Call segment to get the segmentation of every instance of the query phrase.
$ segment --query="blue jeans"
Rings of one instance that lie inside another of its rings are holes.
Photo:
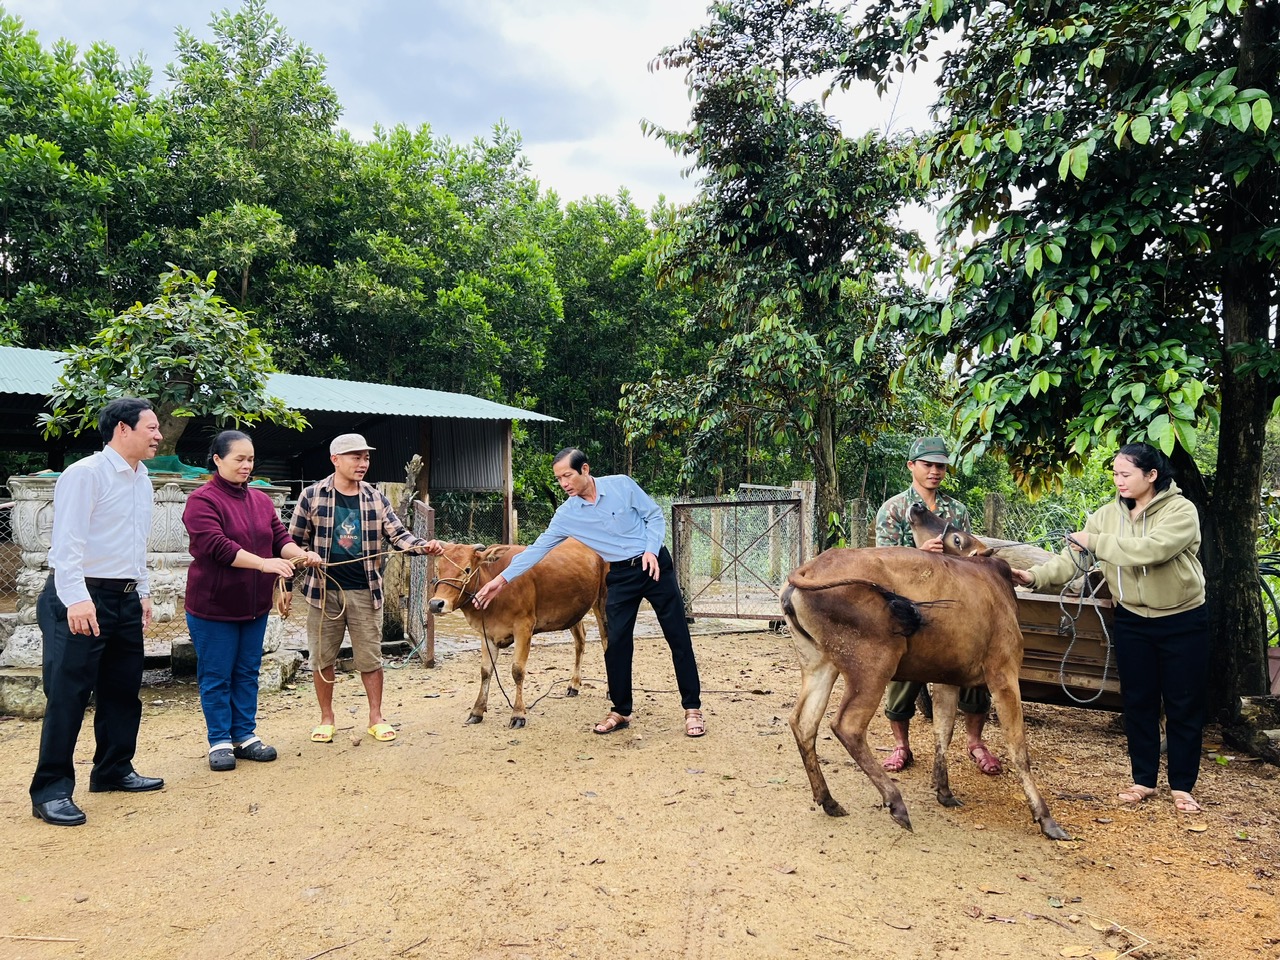
[[[255,733],[259,677],[268,614],[250,621],[228,622],[204,619],[187,612],[186,619],[197,657],[197,678],[202,708],[205,716],[210,746],[229,742],[237,744],[252,737]]]

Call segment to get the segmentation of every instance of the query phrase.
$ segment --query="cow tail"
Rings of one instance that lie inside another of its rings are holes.
[[[908,598],[885,589],[879,591],[887,604],[889,612],[898,625],[900,634],[905,637],[910,637],[924,626],[926,622],[920,604]]]
[[[782,610],[793,632],[816,645],[816,639],[804,629],[800,622],[793,600],[793,595],[796,588],[793,584],[788,584],[780,596]]]

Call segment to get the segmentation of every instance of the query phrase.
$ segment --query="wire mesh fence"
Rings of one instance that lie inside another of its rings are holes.
[[[981,499],[965,503],[969,510],[972,530],[975,535],[1038,545],[1054,553],[1062,547],[1064,534],[1082,528],[1088,511],[1064,504],[1044,501],[1034,503],[1021,499],[1007,499],[999,495],[989,494]],[[872,501],[856,499],[847,502],[844,520],[847,541],[850,546],[875,546],[875,519],[880,505]]]
[[[671,508],[676,573],[689,616],[779,620],[779,595],[787,575],[801,562],[806,552],[807,530],[811,529],[812,517],[806,517],[807,503],[799,494],[783,489],[746,488],[729,497],[676,501]]]

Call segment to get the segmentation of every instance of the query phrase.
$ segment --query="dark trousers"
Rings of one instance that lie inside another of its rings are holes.
[[[1159,618],[1142,618],[1117,605],[1115,609],[1115,650],[1121,685],[1123,715],[1134,784],[1155,788],[1160,764],[1160,712],[1163,705],[1166,723],[1168,780],[1170,789],[1190,792],[1196,784],[1200,763],[1209,659],[1208,614],[1204,605],[1190,611]]]
[[[609,692],[614,711],[628,717],[633,711],[632,668],[634,645],[634,628],[641,601],[648,600],[656,613],[671,654],[682,705],[686,709],[700,709],[700,682],[682,597],[677,584],[670,552],[664,546],[659,553],[659,579],[655,581],[640,565],[631,566],[611,565],[607,578],[607,596],[606,609],[608,640],[605,661]]]
[[[141,600],[136,594],[90,588],[100,629],[99,636],[71,634],[67,619],[67,609],[57,596],[51,575],[37,603],[37,617],[43,636],[43,685],[47,701],[41,736],[38,765],[29,790],[34,803],[72,796],[75,784],[74,751],[91,693],[95,698],[94,726],[96,745],[90,779],[103,782],[121,779],[131,773],[142,709],[139,697],[144,658]]]

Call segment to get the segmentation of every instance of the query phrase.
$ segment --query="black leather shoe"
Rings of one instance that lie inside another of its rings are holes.
[[[135,772],[131,772],[120,780],[105,782],[96,782],[91,780],[89,787],[90,792],[110,792],[114,791],[133,792],[142,792],[158,790],[164,786],[163,778],[144,777]]]
[[[52,825],[72,826],[84,824],[88,820],[86,816],[70,798],[57,798],[40,803],[32,803],[32,815]]]

